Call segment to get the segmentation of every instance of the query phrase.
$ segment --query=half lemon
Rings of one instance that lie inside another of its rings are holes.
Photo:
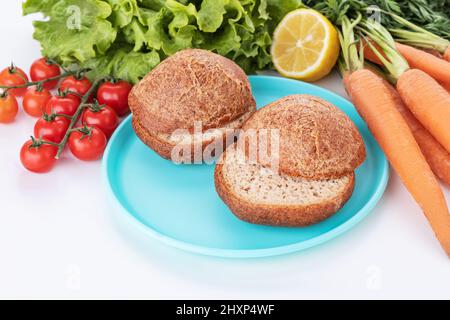
[[[340,49],[338,34],[335,28],[327,18],[315,10],[309,9],[299,9],[289,13],[280,23],[274,32],[273,43],[271,50],[274,65],[278,72],[284,76],[305,81],[315,81],[320,79],[329,74],[336,63],[339,55]]]

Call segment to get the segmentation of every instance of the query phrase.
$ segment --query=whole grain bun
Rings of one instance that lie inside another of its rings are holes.
[[[231,145],[222,156],[221,161],[217,164],[215,172],[215,181],[216,189],[220,197],[235,215],[240,219],[250,223],[275,226],[298,227],[306,226],[320,222],[328,218],[342,208],[352,194],[355,182],[354,172],[337,179],[327,180],[312,180],[296,177],[283,176],[275,173],[257,163],[251,163],[246,160],[244,155],[239,155],[239,149]]]
[[[279,129],[279,173],[293,177],[301,177],[314,180],[339,178],[352,174],[355,169],[364,162],[366,156],[364,142],[357,128],[347,115],[330,103],[320,98],[308,95],[292,95],[274,102],[257,111],[250,118],[243,126],[244,132],[250,129],[259,132],[263,129]],[[260,164],[267,166],[264,159],[259,159]]]
[[[147,134],[158,138],[161,143],[171,144],[167,137],[171,136],[174,131],[184,128],[193,134],[195,122],[201,122],[203,130],[226,128],[231,123],[242,125],[241,119],[245,120],[256,110],[256,104],[252,94],[249,81],[243,70],[231,60],[208,51],[196,49],[188,49],[179,52],[165,60],[134,87],[129,96],[129,104],[133,115],[133,119],[138,136],[152,148],[153,144],[143,137],[143,130]],[[168,149],[171,145],[166,145],[161,149]],[[163,152],[162,156],[167,157],[167,152]]]
[[[222,151],[231,143],[235,140],[236,132],[228,129],[240,129],[243,123],[249,118],[252,113],[248,112],[240,118],[228,124],[227,126],[213,130],[211,133],[204,133],[200,141],[195,141],[200,138],[193,135],[183,135],[173,136],[166,134],[161,134],[153,133],[144,127],[133,117],[132,120],[132,125],[135,132],[140,139],[149,147],[162,157],[168,160],[177,160],[173,156],[174,147],[178,146],[182,149],[190,150],[190,155],[188,162],[192,163],[196,160],[194,155],[194,141],[202,145],[202,151],[205,151],[208,146],[220,140],[222,144]],[[221,151],[219,154],[214,154],[211,158],[216,159],[221,155]]]

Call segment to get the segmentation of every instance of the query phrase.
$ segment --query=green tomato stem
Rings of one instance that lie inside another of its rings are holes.
[[[55,158],[59,159],[63,151],[66,146],[71,133],[72,133],[75,126],[84,109],[88,107],[89,105],[87,102],[92,95],[97,89],[100,84],[105,80],[103,79],[97,79],[92,85],[88,92],[84,95],[78,108],[76,112],[73,116],[70,123],[65,135],[63,139],[59,145],[58,146],[58,152]]]
[[[39,143],[44,144],[45,144],[53,146],[59,147],[59,145],[60,144],[49,141],[44,140]]]
[[[43,80],[38,81],[26,82],[26,83],[22,85],[10,86],[0,86],[0,89],[7,89],[4,91],[7,91],[13,89],[17,89],[26,88],[32,86],[45,84],[45,83],[61,79],[62,78],[75,74],[75,71],[69,71],[57,76]]]
[[[73,117],[68,115],[62,114],[52,114],[51,116],[55,118],[59,117],[69,119],[67,120],[72,120]]]

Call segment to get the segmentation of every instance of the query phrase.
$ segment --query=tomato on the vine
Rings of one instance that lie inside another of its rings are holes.
[[[33,117],[40,117],[43,113],[46,106],[48,102],[52,97],[51,93],[46,89],[41,89],[34,87],[30,87],[27,91],[24,96],[23,101],[23,105],[24,111],[28,114]]]
[[[18,104],[17,100],[14,96],[7,93],[0,95],[0,123],[8,123],[13,122],[18,112]]]
[[[35,137],[41,139],[59,144],[63,139],[70,125],[70,120],[64,117],[44,114],[36,123],[34,129],[34,133]]]
[[[105,104],[109,106],[116,111],[119,116],[125,116],[129,111],[128,98],[129,94],[132,89],[132,85],[127,82],[122,80],[116,81],[108,81],[102,84],[99,88],[97,94],[97,99],[100,104]]]
[[[59,66],[50,61],[44,57],[37,60],[31,65],[30,72],[30,77],[33,82],[45,80],[56,77],[61,75],[61,71]],[[43,86],[44,88],[50,90],[56,87],[59,81],[60,80],[54,80],[44,83]]]
[[[0,86],[20,86],[24,85],[29,81],[28,77],[25,72],[21,69],[13,65],[7,68],[6,68],[0,72]],[[22,97],[28,89],[24,87],[22,88],[17,88],[8,90],[9,93],[14,95],[18,97]]]
[[[75,92],[82,96],[86,94],[88,92],[92,85],[91,81],[85,77],[82,77],[70,76],[66,78],[61,82],[60,89],[63,91],[67,91],[67,90]]]
[[[94,103],[91,107],[84,111],[82,118],[82,123],[91,126],[99,128],[105,134],[107,138],[111,137],[111,136],[119,124],[119,119],[116,113],[113,109],[108,106],[104,105],[99,105],[98,103]]]
[[[44,142],[33,139],[26,142],[21,149],[20,153],[20,157],[22,165],[28,170],[37,173],[45,173],[50,171],[54,166],[56,162],[56,156],[58,151],[58,147],[53,145],[47,144]]]
[[[84,127],[76,128],[71,134],[69,138],[69,147],[73,155],[77,158],[84,161],[91,161],[98,160],[103,154],[107,144],[107,139],[105,134],[99,129],[95,127],[88,127],[85,125]]]
[[[75,114],[81,102],[81,99],[75,95],[62,93],[61,92],[56,96],[54,96],[49,100],[44,109],[44,112],[48,114],[61,114],[71,116]]]

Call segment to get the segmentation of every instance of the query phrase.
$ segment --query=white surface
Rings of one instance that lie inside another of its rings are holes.
[[[272,259],[242,261],[218,259],[192,255],[152,242],[146,244],[119,226],[110,210],[101,179],[100,162],[87,164],[72,160],[68,154],[51,174],[35,175],[23,170],[18,160],[19,148],[32,132],[34,120],[21,113],[16,123],[9,125],[0,125],[0,298],[134,298],[247,299],[360,298],[450,298],[450,263],[434,237],[422,213],[401,184],[397,176],[393,176],[383,200],[373,213],[357,227],[345,235],[323,246],[298,254]],[[21,18],[20,1],[4,1],[0,15],[0,29],[2,33],[2,49],[0,53],[0,66],[7,66],[12,60],[27,70],[33,60],[39,57],[39,46],[32,38],[31,17]],[[344,94],[339,78],[335,74],[319,84],[340,94]]]

